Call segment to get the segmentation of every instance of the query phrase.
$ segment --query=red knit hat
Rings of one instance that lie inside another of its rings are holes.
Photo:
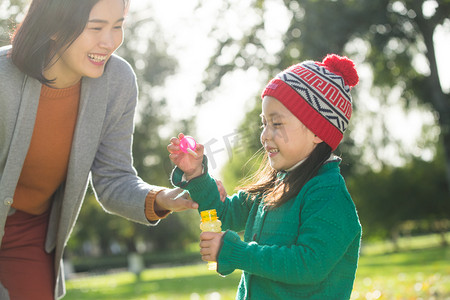
[[[343,137],[343,134],[347,127],[352,113],[352,101],[350,93],[350,89],[358,83],[359,79],[354,63],[349,58],[340,56],[333,54],[328,54],[322,62],[306,61],[292,66],[280,73],[268,83],[262,94],[262,99],[265,96],[271,96],[275,98],[279,101],[295,115],[305,126],[326,143],[334,150],[336,149]]]

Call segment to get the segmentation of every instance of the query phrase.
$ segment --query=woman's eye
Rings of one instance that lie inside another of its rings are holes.
[[[278,127],[278,126],[282,126],[282,123],[273,123],[273,126]]]

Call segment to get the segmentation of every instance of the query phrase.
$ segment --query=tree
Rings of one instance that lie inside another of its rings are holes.
[[[327,53],[340,53],[352,57],[358,65],[369,66],[372,78],[371,93],[380,104],[388,107],[393,102],[402,104],[405,111],[414,106],[434,110],[440,129],[440,144],[443,150],[435,153],[433,161],[425,161],[407,149],[402,149],[401,141],[396,141],[388,134],[384,134],[381,139],[373,142],[370,134],[364,142],[357,144],[352,135],[354,125],[351,121],[349,131],[337,151],[343,153],[344,162],[341,167],[361,216],[365,236],[392,236],[406,222],[426,222],[429,231],[442,219],[449,219],[448,192],[450,177],[450,161],[449,128],[450,96],[442,90],[439,81],[434,45],[432,41],[434,30],[440,25],[449,26],[450,1],[384,0],[379,1],[361,0],[311,0],[307,1],[283,0],[285,14],[280,14],[277,20],[280,24],[286,15],[289,19],[286,26],[278,31],[282,46],[273,48],[273,34],[268,33],[270,21],[265,17],[274,2],[261,0],[250,1],[252,12],[246,12],[254,21],[251,27],[242,22],[234,26],[242,28],[242,36],[237,35],[219,22],[211,34],[218,37],[217,50],[211,58],[204,80],[206,89],[197,100],[199,104],[208,101],[208,93],[221,83],[221,78],[237,69],[268,71],[269,79],[280,70],[305,59],[321,60]],[[374,160],[369,161],[361,159],[370,151],[374,153],[389,146],[396,149],[406,158],[405,166],[393,166],[380,161],[378,170],[373,168]],[[252,154],[240,152],[241,156],[234,156],[224,169],[224,178],[234,186],[245,174],[242,167]],[[254,110],[249,113],[239,129],[243,132],[260,120],[256,116],[260,111],[260,99],[256,99]],[[358,106],[361,101],[367,101],[357,86],[354,91],[355,118],[370,120],[371,115],[358,116]],[[429,131],[422,134],[423,148],[438,148],[438,139]],[[226,20],[226,14],[240,14],[232,8],[238,2],[234,2],[222,12]],[[256,150],[257,135],[247,143],[253,154]],[[371,123],[372,127],[380,126],[384,133],[389,124],[383,123],[383,116],[378,116],[382,124]],[[416,61],[426,62],[427,69],[420,68]],[[425,13],[430,6],[435,8],[434,12]]]
[[[15,26],[23,14],[24,8],[28,1],[26,0],[3,0],[0,4],[0,46],[2,46],[10,44],[10,35],[14,30]]]
[[[382,237],[390,237],[395,245],[399,235],[407,223],[409,225],[408,230],[427,232],[437,232],[441,233],[449,231],[448,222],[441,222],[450,218],[450,203],[448,199],[445,178],[445,168],[442,162],[444,158],[441,151],[431,163],[418,159],[414,159],[402,167],[385,166],[381,171],[368,171],[362,176],[352,176],[348,182],[349,189],[358,208],[358,212],[364,229],[365,238]],[[444,234],[442,234],[442,244],[447,244]]]
[[[226,28],[215,28],[211,33],[217,36],[219,41],[216,53],[211,59],[205,79],[206,92],[215,88],[224,75],[238,68],[243,69],[257,68],[261,70],[269,70],[271,74],[301,60],[310,59],[319,60],[330,52],[350,54],[360,62],[369,64],[373,75],[373,89],[380,101],[385,101],[393,90],[400,90],[399,102],[404,102],[406,108],[417,103],[428,105],[435,111],[444,145],[446,161],[447,185],[450,190],[450,94],[443,91],[440,83],[433,40],[433,34],[438,26],[450,26],[450,1],[390,0],[373,1],[369,0],[311,0],[307,1],[291,0],[283,0],[290,21],[285,31],[281,32],[283,45],[279,51],[270,51],[272,41],[267,32],[269,21],[265,18],[272,1],[254,0],[251,4],[253,14],[258,16],[252,26],[242,26],[244,31],[242,37],[228,34]],[[384,144],[373,145],[372,149],[379,149],[393,141],[387,135],[379,142]],[[351,148],[352,141],[347,138],[344,145],[354,154],[362,154]],[[416,65],[417,60],[422,60],[428,68],[424,71]],[[239,13],[232,10],[233,4],[223,14]],[[198,102],[208,101],[204,91]]]

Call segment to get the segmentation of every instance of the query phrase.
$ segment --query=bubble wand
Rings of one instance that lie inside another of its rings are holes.
[[[190,136],[184,136],[180,141],[180,142],[179,146],[182,152],[191,154],[192,155],[195,157],[198,157],[198,155],[195,151],[197,144],[194,138]]]

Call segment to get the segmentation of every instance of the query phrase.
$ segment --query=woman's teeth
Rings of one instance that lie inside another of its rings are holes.
[[[107,56],[103,56],[91,54],[88,54],[88,57],[95,62],[102,62],[106,60]]]

